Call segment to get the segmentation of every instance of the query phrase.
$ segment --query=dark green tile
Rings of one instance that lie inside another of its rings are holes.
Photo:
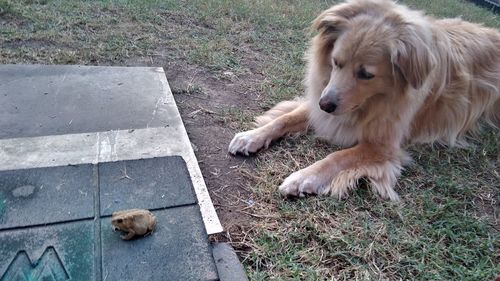
[[[197,203],[190,177],[184,160],[179,156],[166,157],[126,161],[103,163],[99,163],[99,175],[100,197],[101,215],[110,215],[113,211],[133,208],[154,209]]]
[[[47,226],[13,230],[0,231],[0,281],[48,280],[59,281],[65,280],[80,281],[94,280],[96,274],[95,257],[94,220],[88,220]]]
[[[217,274],[206,232],[197,205],[179,207],[153,212],[157,219],[157,230],[152,234],[143,238],[130,241],[121,240],[119,232],[113,232],[110,223],[110,218],[102,219],[101,223],[102,240],[103,278],[108,281],[141,280],[155,281],[174,280],[217,280]]]
[[[24,226],[45,224],[55,222],[74,220],[94,217],[94,193],[97,187],[96,176],[92,165],[80,165],[76,166],[69,166],[7,171],[0,171],[0,229]]]

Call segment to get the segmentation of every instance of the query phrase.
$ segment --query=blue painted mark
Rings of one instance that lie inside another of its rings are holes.
[[[36,281],[46,280],[59,281],[63,281],[71,279],[54,247],[48,247],[37,261],[32,263],[26,251],[19,251],[0,279],[0,281],[9,281],[15,280]]]

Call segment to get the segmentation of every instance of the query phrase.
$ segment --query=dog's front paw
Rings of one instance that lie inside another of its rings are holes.
[[[280,193],[284,196],[304,197],[307,194],[313,194],[324,195],[329,193],[330,189],[330,182],[328,178],[320,175],[313,174],[308,172],[307,168],[293,173],[285,179],[279,188]]]
[[[238,133],[234,137],[230,143],[228,149],[229,153],[234,154],[240,153],[248,156],[250,153],[254,153],[263,148],[267,148],[271,142],[272,138],[268,136],[259,128],[252,130]]]

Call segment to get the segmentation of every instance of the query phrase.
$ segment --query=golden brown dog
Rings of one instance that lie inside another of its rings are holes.
[[[312,24],[319,32],[313,39],[307,55],[308,67],[305,79],[306,95],[301,99],[280,103],[256,120],[257,128],[237,134],[229,145],[229,152],[247,154],[266,148],[272,141],[289,133],[300,132],[311,128],[319,136],[331,142],[349,148],[329,154],[326,158],[290,175],[279,188],[282,195],[301,196],[308,194],[330,194],[340,198],[348,194],[349,190],[355,188],[358,180],[363,177],[369,179],[372,189],[383,197],[398,200],[398,195],[393,189],[403,166],[409,159],[402,147],[409,143],[439,142],[449,145],[464,142],[467,132],[476,132],[482,122],[497,127],[500,121],[500,33],[496,30],[457,19],[436,20],[388,0],[352,0],[324,11]]]

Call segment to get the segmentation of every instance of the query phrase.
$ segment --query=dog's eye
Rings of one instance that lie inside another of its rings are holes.
[[[117,223],[122,223],[124,221],[121,219],[117,219]]]
[[[374,75],[368,72],[363,68],[362,68],[358,71],[357,76],[358,78],[364,80],[369,80],[373,78],[374,76]]]
[[[342,64],[341,66],[335,58],[333,60],[335,66],[340,69],[341,67],[342,69]]]

